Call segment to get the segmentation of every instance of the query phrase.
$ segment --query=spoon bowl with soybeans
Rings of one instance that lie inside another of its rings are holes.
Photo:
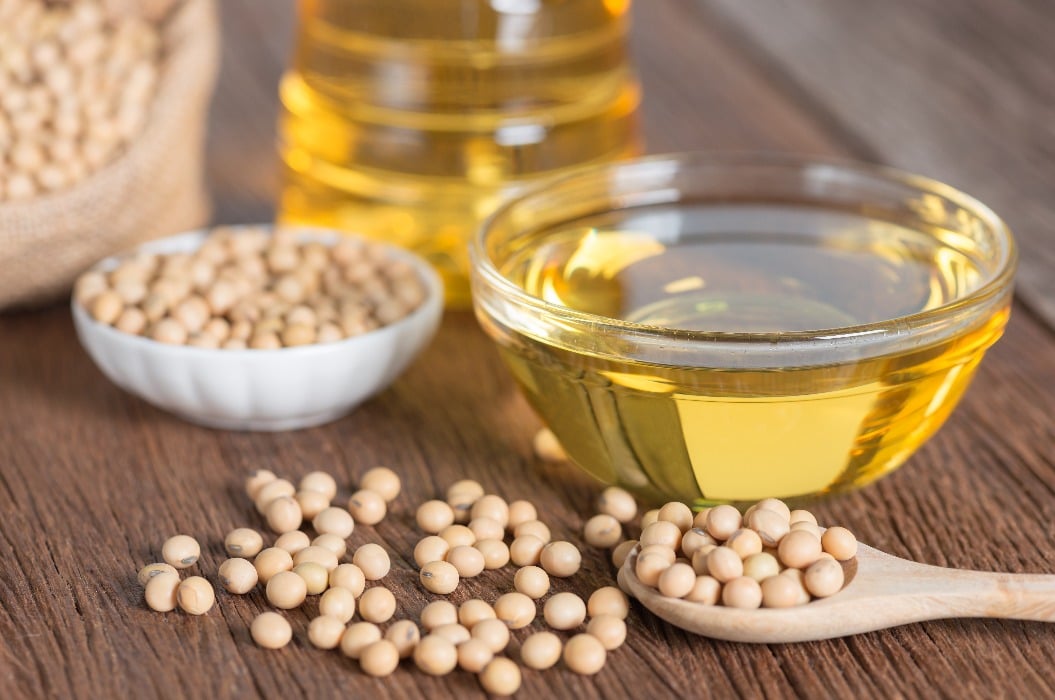
[[[926,565],[896,557],[859,543],[854,559],[841,563],[845,580],[842,589],[829,596],[789,607],[748,609],[670,597],[641,581],[636,572],[640,546],[630,553],[618,572],[620,587],[654,614],[682,629],[715,639],[753,643],[788,643],[836,638],[922,621],[951,618],[999,618],[1055,622],[1055,575],[979,572]]]

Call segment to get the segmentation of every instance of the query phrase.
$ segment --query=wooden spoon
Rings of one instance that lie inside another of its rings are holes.
[[[981,572],[931,566],[901,559],[864,545],[859,545],[856,559],[843,564],[847,580],[843,590],[833,596],[791,608],[746,610],[669,598],[641,582],[634,572],[638,549],[632,551],[617,574],[620,586],[657,616],[681,628],[704,636],[731,641],[755,643],[783,643],[829,639],[933,619],[980,617],[1055,622],[1055,575],[1014,574]]]

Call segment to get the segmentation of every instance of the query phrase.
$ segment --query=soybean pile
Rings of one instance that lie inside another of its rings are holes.
[[[348,500],[335,505],[339,486],[332,476],[319,470],[305,475],[297,485],[268,471],[257,471],[247,478],[244,492],[253,502],[260,518],[276,536],[270,547],[265,545],[266,534],[251,526],[234,528],[223,537],[227,558],[213,576],[228,594],[244,595],[261,587],[272,610],[260,613],[249,626],[252,639],[261,647],[279,650],[293,640],[293,627],[282,611],[297,609],[315,595],[318,613],[305,630],[309,644],[355,659],[364,673],[380,678],[391,674],[408,658],[420,672],[442,676],[458,668],[477,675],[482,688],[495,695],[511,695],[521,686],[521,666],[542,671],[561,663],[573,673],[597,674],[627,637],[628,596],[613,586],[598,587],[586,599],[568,591],[550,593],[552,579],[574,577],[583,560],[579,547],[567,540],[555,540],[532,502],[488,494],[478,482],[467,479],[451,484],[441,498],[425,501],[416,507],[413,518],[422,535],[408,558],[415,562],[421,587],[437,597],[415,616],[396,619],[397,599],[383,581],[393,568],[390,552],[370,541],[348,552],[347,541],[358,525],[375,525],[384,518],[403,485],[392,469],[377,467],[364,472]],[[179,609],[194,615],[208,614],[217,598],[206,576],[180,577],[180,572],[198,564],[201,545],[188,535],[175,535],[161,546],[162,562],[146,564],[138,573],[147,606],[162,613]],[[446,599],[464,580],[511,565],[516,566],[512,590],[497,590],[488,599],[472,598],[457,605]],[[534,626],[541,628],[526,636],[511,656],[512,631]],[[300,529],[309,523],[315,537]]]
[[[167,344],[230,350],[269,350],[342,341],[397,322],[421,306],[428,293],[413,264],[397,256],[389,246],[349,236],[329,245],[295,229],[279,229],[272,233],[257,227],[215,228],[194,251],[162,254],[139,252],[124,257],[110,270],[92,269],[81,276],[74,286],[74,298],[95,320],[123,332]]]
[[[222,540],[228,557],[212,576],[228,594],[243,595],[262,587],[271,610],[260,613],[250,624],[251,638],[261,647],[278,650],[290,643],[295,630],[283,612],[299,608],[312,597],[318,612],[303,633],[311,645],[358,661],[361,671],[375,677],[390,676],[405,659],[423,673],[439,676],[459,669],[476,675],[482,687],[494,695],[513,695],[521,686],[521,667],[542,671],[558,665],[585,676],[598,673],[626,639],[630,601],[618,587],[602,585],[585,598],[572,591],[553,591],[554,580],[574,577],[580,570],[583,555],[574,541],[555,539],[533,503],[522,499],[509,502],[468,478],[452,483],[441,496],[419,503],[412,519],[421,536],[411,552],[401,553],[417,567],[419,585],[435,598],[414,615],[397,618],[398,600],[384,582],[394,566],[391,553],[375,541],[348,550],[347,541],[357,527],[377,525],[403,487],[399,475],[384,466],[363,472],[348,499],[338,501],[338,481],[323,471],[309,472],[296,484],[265,469],[248,476],[244,491],[275,539],[266,547],[267,535],[248,525],[230,530]],[[696,512],[677,501],[641,514],[633,495],[618,487],[607,487],[597,498],[597,514],[586,520],[581,539],[591,546],[608,549],[616,569],[629,559],[639,579],[665,596],[706,604],[746,608],[795,606],[837,593],[844,584],[842,564],[856,554],[856,538],[842,527],[821,528],[808,510],[791,510],[778,499],[765,499],[743,513],[728,504]],[[161,545],[162,562],[146,564],[139,572],[146,604],[156,611],[206,615],[217,600],[208,576],[180,577],[180,572],[198,564],[202,547],[188,535],[176,535]],[[447,599],[467,578],[513,566],[512,588],[456,604]],[[510,632],[535,627],[516,645]],[[632,528],[641,533],[636,540],[626,536]],[[301,529],[309,524],[314,537]]]

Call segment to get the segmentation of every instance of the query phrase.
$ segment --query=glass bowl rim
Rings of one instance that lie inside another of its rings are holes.
[[[1010,228],[991,208],[969,194],[938,180],[893,167],[842,158],[778,153],[685,151],[652,155],[608,163],[587,165],[529,188],[503,203],[486,218],[473,237],[469,250],[472,276],[482,278],[505,300],[557,318],[653,339],[667,339],[678,345],[696,342],[779,345],[864,339],[891,331],[899,333],[944,320],[962,310],[980,305],[1005,291],[1013,280],[1019,254]],[[991,230],[999,246],[996,267],[987,280],[969,293],[931,309],[871,323],[802,331],[769,331],[735,332],[679,329],[633,322],[578,310],[548,301],[525,291],[500,272],[486,252],[486,243],[493,226],[516,207],[570,183],[602,178],[616,172],[646,167],[660,163],[672,163],[684,167],[783,167],[801,177],[812,168],[822,167],[865,178],[905,186],[926,194],[934,194],[978,216]]]

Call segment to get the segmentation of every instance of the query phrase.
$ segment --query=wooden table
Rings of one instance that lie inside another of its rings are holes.
[[[413,503],[438,493],[455,478],[469,475],[507,497],[532,497],[558,536],[576,537],[598,487],[570,467],[538,462],[529,448],[537,423],[470,315],[450,313],[432,347],[394,387],[338,423],[296,433],[250,434],[211,431],[186,424],[123,393],[102,377],[76,343],[67,309],[0,316],[0,698],[335,696],[346,693],[400,697],[480,695],[475,678],[460,672],[438,680],[406,667],[382,682],[368,678],[338,654],[315,651],[303,639],[313,602],[292,615],[296,639],[284,652],[261,651],[248,640],[248,622],[266,606],[259,592],[239,599],[221,592],[217,608],[203,618],[150,612],[134,574],[174,532],[192,533],[206,544],[201,570],[211,577],[222,558],[221,533],[237,525],[263,526],[240,488],[243,473],[262,466],[295,477],[317,467],[336,473],[345,488],[370,465],[390,464],[403,475],[406,489],[379,527],[358,527],[352,544],[378,540],[393,553],[397,566],[387,583],[399,592],[401,612],[414,614],[426,600],[406,559],[417,536],[411,524]],[[1049,229],[1055,219],[1055,152],[1050,146],[1055,112],[1055,7],[1051,3],[917,0],[851,4],[834,0],[638,0],[634,50],[646,90],[645,125],[649,149],[768,149],[855,157],[907,167],[948,181],[992,204],[1015,228],[1024,254],[1013,321],[950,423],[899,472],[862,492],[818,505],[823,520],[843,522],[881,550],[933,564],[1021,572],[1055,572],[1055,249]],[[995,621],[934,622],[828,642],[785,646],[739,646],[686,635],[635,607],[627,641],[599,676],[584,679],[562,670],[525,674],[522,697],[863,696],[1035,697],[1055,694],[1055,626]],[[268,219],[275,190],[273,135],[276,79],[287,57],[292,9],[282,0],[224,0],[224,66],[213,112],[208,173],[220,222]],[[557,587],[587,593],[614,574],[602,553],[590,551],[581,575]],[[510,586],[510,570],[464,583],[456,600]]]

